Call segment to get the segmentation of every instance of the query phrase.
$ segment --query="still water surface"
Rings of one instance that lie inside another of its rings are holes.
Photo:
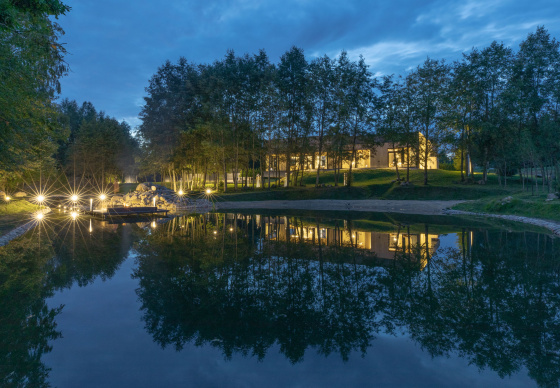
[[[144,387],[161,386],[224,387],[285,387],[413,386],[422,387],[558,386],[560,376],[560,289],[559,285],[560,245],[555,238],[536,232],[515,232],[512,225],[487,225],[449,217],[427,218],[379,215],[210,214],[121,224],[79,219],[75,222],[55,215],[0,251],[0,387]]]

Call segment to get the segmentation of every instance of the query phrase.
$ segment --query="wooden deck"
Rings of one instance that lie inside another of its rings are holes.
[[[100,210],[87,211],[84,213],[95,216],[99,216],[103,218],[110,217],[136,217],[142,215],[157,215],[162,214],[166,217],[169,211],[164,209],[159,209],[156,207],[113,207],[115,208],[99,209]]]

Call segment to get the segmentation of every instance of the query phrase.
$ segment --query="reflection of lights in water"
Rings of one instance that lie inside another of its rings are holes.
[[[78,216],[78,213],[74,211],[75,212],[73,212],[70,214],[73,220],[76,220]]]
[[[151,227],[155,229],[156,227],[156,223],[154,220],[151,224]]]

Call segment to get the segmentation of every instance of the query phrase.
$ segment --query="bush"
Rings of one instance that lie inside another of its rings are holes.
[[[439,166],[440,169],[443,170],[451,171],[455,171],[455,167],[454,167],[453,163],[440,163]]]

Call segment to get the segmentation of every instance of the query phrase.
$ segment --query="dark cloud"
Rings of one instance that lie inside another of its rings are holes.
[[[481,0],[451,1],[446,0],[344,1],[305,0],[264,1],[252,0],[222,1],[187,1],[171,0],[164,2],[141,0],[133,2],[117,2],[105,0],[66,0],[73,10],[59,20],[66,33],[63,39],[69,52],[67,59],[72,71],[63,81],[63,96],[81,101],[87,100],[108,114],[127,121],[133,126],[138,124],[137,118],[149,78],[165,60],[175,61],[182,55],[192,62],[205,63],[221,58],[229,48],[240,54],[247,52],[252,53],[264,48],[274,62],[292,45],[301,46],[310,57],[324,54],[337,55],[343,48],[355,57],[362,53],[375,73],[401,73],[421,63],[427,56],[452,60],[460,57],[461,53],[474,47],[484,47],[494,40],[502,41],[515,48],[538,25],[545,25],[553,36],[560,37],[560,6],[557,1],[541,0],[522,2],[511,0],[485,1]]]

